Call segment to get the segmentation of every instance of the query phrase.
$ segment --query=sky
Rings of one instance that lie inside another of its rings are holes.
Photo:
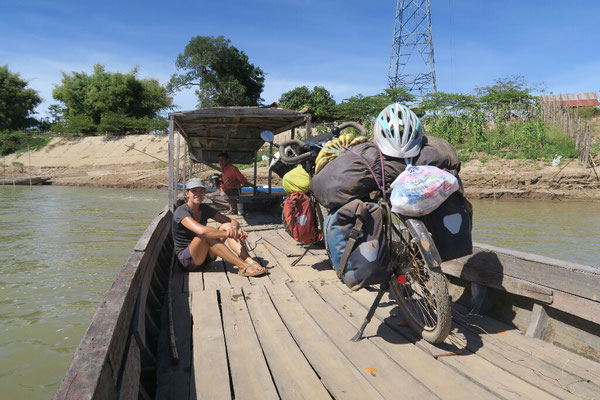
[[[57,103],[52,97],[52,89],[61,83],[62,73],[83,72],[92,74],[94,64],[103,64],[107,71],[126,73],[137,66],[139,78],[154,78],[164,85],[174,73],[176,57],[194,36],[224,36],[266,74],[265,86],[262,96],[266,104],[277,101],[282,93],[299,86],[324,86],[338,103],[356,94],[374,95],[386,88],[392,46],[396,6],[395,0],[286,0],[222,1],[214,0],[178,1],[130,0],[94,2],[55,0],[0,0],[0,62],[29,83],[29,87],[37,90],[44,101],[36,110],[39,116],[46,116],[48,105]],[[480,0],[430,0],[437,91],[455,93],[474,93],[474,88],[492,85],[496,79],[521,75],[530,85],[542,85],[548,93],[573,93],[598,91],[600,87],[600,30],[598,24],[600,1],[510,0],[495,2]],[[174,94],[176,110],[196,109],[197,99],[191,88]]]

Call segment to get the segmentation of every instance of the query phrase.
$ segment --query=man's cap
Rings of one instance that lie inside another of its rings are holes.
[[[189,180],[188,181],[185,186],[185,189],[188,190],[199,187],[206,189],[206,185],[204,183],[202,179],[198,178],[193,178]]]

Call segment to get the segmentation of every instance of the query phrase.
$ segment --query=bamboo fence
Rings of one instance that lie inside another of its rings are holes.
[[[593,163],[590,156],[590,152],[593,134],[590,124],[586,121],[577,115],[574,108],[557,105],[555,102],[547,101],[541,102],[541,114],[542,118],[545,123],[555,125],[568,134],[570,138],[575,139],[575,146],[578,152],[578,160],[587,165]]]

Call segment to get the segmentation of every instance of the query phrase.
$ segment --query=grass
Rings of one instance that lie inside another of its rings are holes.
[[[18,131],[0,131],[0,155],[6,155],[14,153],[20,155],[27,151],[36,151],[41,149],[47,145],[52,140],[52,136],[36,134],[28,134]]]

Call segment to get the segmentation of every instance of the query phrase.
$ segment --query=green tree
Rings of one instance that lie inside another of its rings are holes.
[[[200,107],[225,106],[253,106],[260,105],[263,99],[260,97],[264,87],[264,74],[262,70],[250,63],[246,54],[230,44],[230,40],[224,37],[196,36],[186,45],[184,52],[178,55],[176,62],[176,68],[180,73],[172,75],[168,87],[171,92],[193,86],[197,86],[196,94],[198,98]]]
[[[54,119],[54,129],[60,132],[87,133],[99,132],[126,133],[130,132],[141,133],[151,130],[149,120],[165,120],[158,114],[164,110],[172,107],[172,97],[168,96],[166,88],[161,86],[157,80],[153,79],[138,80],[136,67],[127,74],[107,72],[103,65],[94,65],[94,71],[91,76],[83,72],[63,73],[62,84],[54,89],[52,96],[63,104],[49,106],[49,110]]]
[[[443,111],[454,111],[471,109],[478,107],[478,99],[474,96],[457,93],[434,92],[426,94],[421,101],[420,106],[424,111],[432,111],[434,114]]]
[[[28,82],[21,79],[18,73],[11,73],[6,65],[0,67],[0,130],[16,130],[23,129],[37,122],[31,116],[35,107],[41,103],[41,99],[35,90],[27,88]]]
[[[315,122],[325,122],[334,120],[335,101],[328,90],[321,86],[315,86],[312,91],[306,86],[301,86],[284,93],[280,96],[279,103],[282,107],[295,110],[300,110],[308,105],[310,114],[311,113]]]
[[[480,102],[487,106],[498,106],[510,104],[532,104],[534,97],[530,94],[533,89],[522,76],[511,76],[509,77],[496,79],[494,85],[476,88],[476,92],[479,97]]]
[[[336,117],[341,120],[355,120],[367,125],[388,105],[392,103],[412,103],[416,97],[403,88],[395,88],[393,89],[386,89],[381,93],[371,96],[365,96],[359,94],[343,101],[337,106],[336,113]]]

